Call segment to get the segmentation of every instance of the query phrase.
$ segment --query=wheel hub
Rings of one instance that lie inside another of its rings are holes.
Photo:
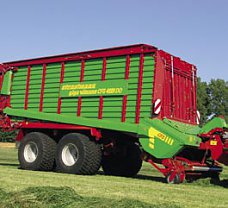
[[[29,142],[28,145],[27,143],[24,149],[24,159],[27,161],[25,162],[32,163],[37,159],[38,153],[38,149],[37,144],[33,142]]]
[[[66,145],[65,145],[62,151],[62,155],[61,153],[63,163],[67,166],[72,166],[77,162],[79,154],[78,148],[74,145],[75,144],[70,143]]]

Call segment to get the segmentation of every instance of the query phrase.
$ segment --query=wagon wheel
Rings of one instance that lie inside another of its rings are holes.
[[[31,170],[38,171],[36,170],[48,171],[53,169],[55,153],[56,151],[56,142],[46,134],[39,132],[29,132],[23,139],[20,144],[18,152],[18,157],[20,165],[21,168],[27,170]]]
[[[178,184],[183,183],[183,182],[185,179],[185,173],[183,172],[178,173],[175,171],[170,171],[172,172],[168,173],[166,177],[167,183],[172,184]]]
[[[64,135],[57,145],[56,164],[56,170],[62,172],[67,173],[87,175],[91,175],[96,174],[98,170],[100,167],[102,154],[100,145],[91,140],[90,138],[85,135],[77,133],[69,133],[65,135]]]
[[[138,146],[134,143],[128,143],[124,148],[122,151],[117,154],[103,155],[102,162],[102,167],[106,175],[122,176],[127,177],[132,177],[136,175],[139,171],[141,169],[142,163],[141,155],[141,151]]]

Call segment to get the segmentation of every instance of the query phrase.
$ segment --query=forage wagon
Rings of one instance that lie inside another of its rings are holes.
[[[150,163],[165,176],[170,183],[182,183],[185,178],[204,177],[217,177],[222,170],[220,163],[228,165],[227,152],[228,144],[226,123],[223,117],[217,117],[210,121],[204,127],[198,127],[200,117],[196,104],[196,93],[197,83],[195,66],[151,45],[140,44],[127,46],[52,56],[4,63],[0,65],[0,127],[6,131],[14,130],[18,132],[16,139],[20,144],[18,151],[18,157],[21,169],[30,170],[41,170],[46,171],[55,169],[61,172],[79,174],[95,174],[102,165],[105,175],[132,176],[138,173],[144,160]]]

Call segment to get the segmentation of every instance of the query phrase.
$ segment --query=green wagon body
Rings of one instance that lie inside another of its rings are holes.
[[[7,101],[2,102],[2,112],[10,116],[11,122],[23,129],[28,129],[27,125],[33,124],[33,129],[41,129],[40,124],[42,122],[45,130],[50,123],[55,124],[82,126],[95,129],[102,136],[104,131],[112,135],[122,135],[133,141],[138,141],[144,151],[156,159],[172,158],[186,148],[198,149],[203,139],[197,135],[205,131],[197,126],[196,91],[196,67],[173,56],[148,45],[131,46],[51,57],[6,63],[9,68],[4,74],[1,90],[2,97]],[[225,121],[221,119],[215,124],[206,126],[206,133],[217,127],[222,128],[226,127]],[[18,140],[22,139],[19,135]],[[62,128],[56,126],[56,129]]]

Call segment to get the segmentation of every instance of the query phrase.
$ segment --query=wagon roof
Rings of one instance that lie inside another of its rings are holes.
[[[30,59],[20,60],[4,63],[10,65],[19,66],[28,65],[49,63],[60,62],[68,61],[85,59],[94,58],[108,57],[122,55],[127,55],[150,52],[154,52],[158,49],[156,47],[146,44],[134,44],[136,45],[132,45],[116,47],[100,49],[81,52],[63,54],[59,55],[43,57]]]

